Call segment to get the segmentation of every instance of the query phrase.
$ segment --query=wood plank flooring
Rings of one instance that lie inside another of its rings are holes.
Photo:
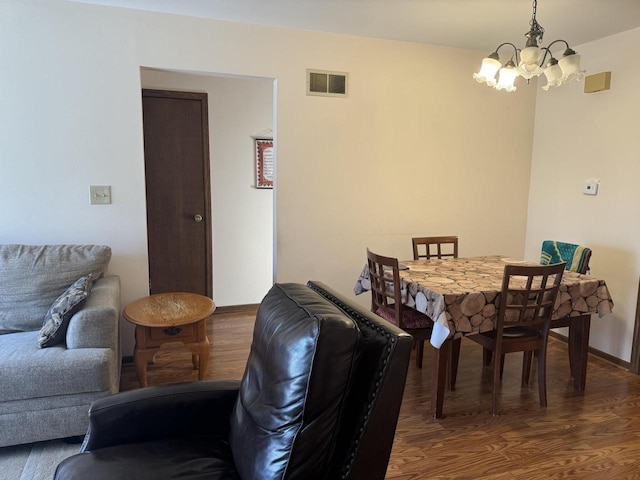
[[[547,380],[548,408],[541,407],[538,403],[535,368],[529,388],[520,389],[521,354],[509,354],[506,359],[499,417],[491,416],[491,368],[483,368],[481,346],[463,340],[456,390],[445,392],[444,419],[434,420],[430,417],[430,351],[425,352],[425,362],[422,370],[417,369],[413,360],[410,364],[402,408],[386,478],[407,480],[424,479],[576,479],[583,480],[640,479],[640,377],[596,357],[589,356],[586,392],[582,395],[575,393],[569,375],[566,345],[558,340],[550,339]],[[255,309],[243,312],[216,313],[208,323],[208,333],[212,346],[206,377],[210,379],[241,378],[250,348]],[[149,386],[197,380],[197,371],[192,368],[190,353],[178,343],[163,347],[148,370]],[[121,390],[139,388],[133,365],[125,363],[122,370]]]

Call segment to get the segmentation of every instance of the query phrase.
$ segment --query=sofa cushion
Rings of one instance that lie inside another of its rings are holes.
[[[273,480],[286,478],[325,479],[326,472],[322,470],[328,463],[343,413],[345,398],[351,385],[351,375],[358,358],[358,349],[361,336],[356,323],[337,307],[304,285],[292,284],[276,284],[265,297],[258,310],[251,350],[238,398],[231,417],[230,428],[230,441],[236,467],[242,478],[268,478]]]
[[[108,349],[67,349],[62,346],[55,346],[43,349],[39,348],[37,340],[38,331],[29,331],[0,336],[0,403],[0,413],[3,412],[3,402],[50,397],[61,395],[70,397],[78,393],[101,392],[110,389],[117,363],[115,351]]]
[[[21,331],[39,330],[42,326],[43,318],[55,299],[80,277],[90,274],[96,279],[106,270],[111,257],[111,250],[108,246],[85,245],[43,245],[39,246],[23,245],[0,245],[0,330]]]
[[[38,337],[38,342],[41,348],[48,347],[61,343],[65,340],[65,336],[70,319],[88,297],[90,293],[92,285],[92,275],[90,274],[80,278],[75,282],[62,294],[55,300],[45,316],[43,326],[40,331]]]

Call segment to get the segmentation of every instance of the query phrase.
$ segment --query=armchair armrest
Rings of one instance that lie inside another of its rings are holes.
[[[120,285],[118,276],[111,275],[97,279],[94,283],[90,295],[86,301],[70,320],[66,336],[66,343],[68,349],[83,348],[111,348],[118,353],[118,335],[120,300]]]
[[[228,433],[230,416],[239,391],[240,380],[216,380],[152,387],[124,392],[96,400],[91,406],[89,412],[89,428],[82,446],[82,451],[89,451],[109,446],[175,436],[191,436],[219,434],[224,436]]]

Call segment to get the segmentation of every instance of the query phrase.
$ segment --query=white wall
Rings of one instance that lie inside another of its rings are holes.
[[[573,48],[582,55],[582,63],[588,74],[612,71],[611,90],[588,94],[583,93],[583,84],[571,84],[539,94],[537,101],[526,248],[527,259],[538,259],[542,240],[553,239],[589,246],[593,251],[590,263],[592,274],[606,280],[615,304],[613,314],[592,320],[591,346],[626,361],[630,360],[640,269],[640,189],[637,182],[640,177],[640,163],[638,159],[638,126],[640,66],[634,60],[640,40],[640,28]],[[582,184],[589,179],[601,179],[598,196],[582,195]]]
[[[511,96],[474,83],[472,76],[486,52],[481,52],[177,16],[52,0],[0,1],[0,55],[3,67],[0,84],[0,243],[97,243],[111,245],[114,255],[109,271],[121,275],[123,304],[148,294],[140,68],[274,78],[277,86],[277,131],[276,240],[278,281],[322,280],[348,296],[365,260],[365,246],[400,258],[409,258],[411,235],[459,234],[461,255],[501,253],[516,257],[524,254],[535,89],[523,87]],[[348,99],[305,97],[305,70],[311,68],[350,72],[350,90]],[[112,185],[113,205],[89,206],[88,187],[91,183]],[[251,267],[241,266],[245,280],[232,287],[241,290],[251,279]],[[131,329],[124,329],[125,342],[131,343]]]
[[[209,135],[211,168],[212,237],[213,241],[213,296],[217,306],[223,306],[260,303],[265,293],[273,283],[273,233],[274,215],[273,191],[269,189],[259,189],[255,188],[254,137],[258,134],[273,130],[273,79],[220,77],[141,69],[142,86],[146,88],[206,92],[208,96]],[[247,271],[251,272],[251,282],[246,281]]]

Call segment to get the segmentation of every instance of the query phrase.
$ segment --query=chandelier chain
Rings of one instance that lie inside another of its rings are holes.
[[[535,41],[537,46],[537,42],[542,41],[545,30],[537,21],[536,17],[537,11],[537,0],[533,0],[532,5],[532,17],[530,21],[530,30],[524,35],[532,41]]]

